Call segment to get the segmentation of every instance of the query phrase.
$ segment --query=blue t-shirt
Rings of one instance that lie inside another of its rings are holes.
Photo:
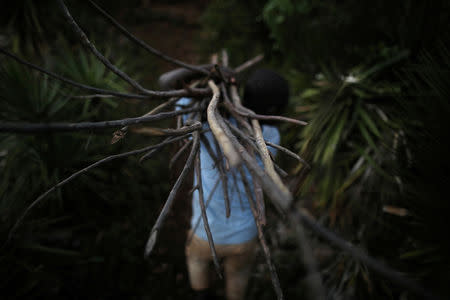
[[[237,169],[230,169],[226,174],[228,181],[228,191],[230,202],[230,217],[226,217],[225,203],[223,193],[223,187],[221,181],[215,186],[220,176],[219,171],[202,141],[200,147],[201,175],[203,191],[203,198],[205,203],[208,220],[214,243],[219,244],[238,244],[246,242],[254,238],[257,234],[257,229],[240,173]],[[193,194],[192,205],[192,210],[191,227],[196,235],[204,240],[208,239],[204,228],[199,200],[199,194],[197,189]],[[262,125],[262,130],[264,139],[275,144],[279,144],[280,140],[280,135],[277,127],[266,125]],[[216,149],[212,132],[208,131],[203,134],[206,138],[215,155],[217,155],[218,149]],[[243,167],[245,176],[250,184],[251,191],[253,190],[252,177],[247,169]],[[182,105],[189,104],[190,99],[186,98],[182,98],[176,103]],[[269,146],[268,149],[274,156],[276,153],[276,149]],[[203,126],[204,129],[210,129],[206,122]],[[258,159],[259,164],[262,166],[262,161]],[[194,187],[196,184],[197,179],[194,179]]]

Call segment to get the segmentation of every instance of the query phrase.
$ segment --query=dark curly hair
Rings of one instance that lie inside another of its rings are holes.
[[[273,71],[268,69],[256,69],[250,76],[245,84],[243,101],[243,105],[259,114],[280,114],[287,105],[289,97],[289,85],[285,78]]]

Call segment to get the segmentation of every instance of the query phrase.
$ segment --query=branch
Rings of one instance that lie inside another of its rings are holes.
[[[175,163],[188,147],[192,142],[192,140],[189,140],[181,147],[171,159],[169,163],[169,169],[173,169],[172,168]]]
[[[150,150],[181,140],[187,137],[187,135],[183,136],[172,138],[156,145],[147,146],[147,147],[127,152],[109,156],[98,161],[74,173],[68,177],[58,183],[41,195],[29,205],[22,215],[18,219],[15,224],[10,231],[5,245],[9,242],[15,232],[18,228],[20,224],[28,213],[35,207],[42,202],[45,197],[59,188],[73,180],[79,176],[98,166],[108,162],[116,159],[138,154],[143,153]]]
[[[0,123],[0,132],[28,133],[47,132],[66,132],[88,130],[94,130],[121,127],[128,125],[134,125],[157,121],[199,110],[198,108],[189,108],[181,110],[169,112],[164,112],[154,115],[139,117],[116,120],[96,122],[65,123],[12,123],[8,122]]]
[[[262,130],[257,120],[253,120],[251,121],[255,135],[256,143],[258,147],[266,172],[284,193],[289,194],[289,190],[284,184],[281,179],[276,172],[263,137]]]
[[[219,89],[211,79],[208,84],[213,91],[213,96],[207,109],[207,117],[210,128],[214,136],[218,142],[220,146],[222,151],[227,159],[230,165],[233,167],[237,166],[241,160],[239,156],[231,143],[229,138],[219,124],[217,119],[218,119],[216,112],[218,102],[220,95]]]
[[[156,49],[150,46],[132,34],[124,27],[110,15],[96,4],[93,1],[89,0],[90,4],[106,19],[129,39],[146,50],[152,54],[161,58],[162,59],[175,65],[183,67],[209,76],[210,72],[203,68],[194,65],[188,64],[164,54]]]
[[[78,88],[92,92],[104,95],[108,95],[116,97],[142,99],[161,98],[180,97],[187,96],[206,95],[210,95],[211,93],[210,89],[206,88],[200,89],[191,89],[191,91],[184,90],[162,91],[152,91],[152,93],[147,95],[137,94],[124,93],[108,90],[98,88],[80,83],[64,77],[55,73],[40,67],[24,60],[2,48],[0,48],[0,53],[13,59],[17,62],[30,68],[38,71],[47,75],[52,78],[56,79],[60,81]]]
[[[149,136],[167,136],[180,135],[192,132],[201,129],[202,126],[200,122],[198,122],[193,125],[187,126],[182,127],[178,129],[174,129],[170,128],[166,129],[150,127],[136,128],[132,128],[131,131],[135,133],[141,134]]]
[[[227,219],[230,215],[230,201],[228,191],[228,183],[227,179],[223,165],[223,156],[219,157],[220,153],[219,152],[219,147],[216,140],[214,140],[215,144],[215,147],[217,151],[217,156],[214,152],[209,142],[206,137],[202,136],[201,140],[210,157],[211,157],[215,164],[219,172],[219,177],[222,183],[222,185],[225,207],[225,212]]]
[[[222,274],[220,264],[217,255],[209,225],[204,201],[203,196],[203,191],[201,175],[201,162],[199,157],[199,153],[198,151],[195,163],[195,172],[197,180],[199,198],[199,202],[201,210],[201,214],[205,231],[207,235],[208,241],[213,259],[214,265],[217,273],[222,280]]]
[[[255,222],[257,226],[258,233],[258,237],[263,250],[265,257],[267,266],[268,265],[271,277],[272,284],[274,288],[278,300],[284,299],[275,265],[273,264],[270,251],[267,245],[266,239],[265,239],[259,215],[253,199],[251,190],[250,189],[250,185],[245,174],[240,167],[239,170],[245,189],[252,213],[254,217]]]
[[[138,83],[130,77],[124,72],[111,63],[108,59],[101,54],[91,42],[83,31],[78,25],[71,15],[68,9],[63,0],[57,0],[58,4],[59,4],[65,18],[68,23],[72,28],[74,32],[78,37],[82,43],[84,47],[91,51],[97,58],[100,61],[110,70],[132,86],[144,94],[148,94],[149,91],[144,88]]]
[[[251,59],[246,62],[235,68],[235,72],[238,73],[242,72],[247,69],[260,62],[264,57],[265,56],[261,54]]]
[[[146,258],[150,255],[156,243],[157,238],[160,231],[163,223],[167,217],[173,202],[178,190],[192,168],[193,164],[196,154],[199,149],[199,133],[194,131],[193,136],[193,145],[191,151],[184,167],[180,175],[171,190],[164,206],[153,227],[151,231],[145,247],[144,256]]]
[[[407,278],[397,271],[387,266],[383,263],[366,254],[360,249],[351,243],[343,239],[328,229],[327,229],[299,210],[293,210],[290,215],[290,219],[295,224],[299,220],[311,230],[327,241],[329,242],[338,248],[346,252],[355,259],[365,264],[365,265],[376,273],[388,279],[393,284],[412,292],[417,295],[426,299],[439,299],[437,296],[426,290],[416,282]]]
[[[270,146],[277,149],[286,154],[299,161],[303,164],[309,169],[311,169],[311,166],[303,159],[300,156],[286,148],[282,146],[272,143],[268,141],[265,141],[266,145]]]
[[[257,178],[261,183],[264,190],[269,197],[273,202],[275,206],[280,212],[284,214],[287,208],[291,205],[292,199],[292,194],[289,193],[287,194],[282,191],[263,170],[258,164],[255,158],[249,154],[243,146],[238,142],[237,138],[233,135],[228,127],[225,123],[221,118],[217,118],[218,123],[223,129],[233,146],[237,150],[245,164],[253,176]]]
[[[196,231],[200,223],[201,217],[200,215],[196,221],[195,226],[192,228],[191,233],[189,237],[187,237],[186,244],[187,245],[189,245],[192,240],[192,238]],[[218,178],[215,183],[210,193],[206,202],[205,208],[207,209],[211,200],[212,200],[212,197],[220,182],[220,178]]]

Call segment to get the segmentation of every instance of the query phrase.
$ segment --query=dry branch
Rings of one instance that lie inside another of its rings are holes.
[[[96,4],[93,1],[89,0],[92,6],[106,19],[114,26],[122,32],[126,37],[152,54],[166,61],[174,64],[181,67],[192,70],[205,75],[209,75],[209,71],[207,69],[186,63],[179,60],[173,58],[169,56],[150,46],[143,41],[139,39],[128,31],[126,28],[119,23],[110,15]]]
[[[116,120],[96,122],[65,123],[18,123],[4,122],[0,123],[0,132],[28,133],[49,132],[66,132],[88,130],[95,130],[120,127],[128,125],[134,125],[162,120],[191,112],[197,111],[200,109],[195,107],[176,111],[168,112],[164,112],[154,115]]]
[[[198,151],[195,163],[195,172],[197,180],[198,192],[199,196],[198,198],[201,210],[201,214],[205,231],[207,236],[208,241],[213,259],[214,264],[216,271],[220,278],[223,278],[220,265],[215,248],[213,238],[210,229],[204,201],[204,197],[202,184],[201,171],[201,163]]]
[[[235,68],[235,72],[238,73],[242,72],[247,69],[258,63],[263,60],[264,56],[265,55],[260,54],[237,67]]]
[[[207,117],[210,128],[214,136],[218,142],[222,151],[229,162],[230,166],[234,167],[238,165],[241,160],[239,156],[233,146],[228,136],[225,134],[218,121],[218,114],[216,113],[217,105],[219,100],[220,94],[219,90],[216,84],[211,80],[207,82],[213,92],[213,96],[207,109]]]
[[[145,247],[144,257],[148,257],[151,253],[156,243],[157,238],[160,231],[163,223],[167,217],[171,207],[174,199],[181,185],[185,179],[187,175],[193,166],[194,160],[199,149],[199,133],[194,131],[193,136],[193,143],[191,151],[184,167],[180,175],[171,190],[164,206],[153,227],[151,231]]]
[[[183,136],[175,137],[158,144],[149,146],[139,149],[127,152],[109,156],[98,161],[74,173],[68,177],[58,183],[41,195],[29,205],[22,215],[18,219],[15,224],[9,232],[7,240],[5,244],[9,242],[15,232],[25,217],[30,211],[44,200],[46,196],[55,191],[59,188],[73,180],[79,176],[98,166],[108,162],[116,159],[130,156],[140,154],[153,149],[184,139],[187,135]]]
[[[250,188],[250,185],[242,168],[239,168],[239,170],[244,186],[250,206],[255,222],[257,226],[258,233],[258,237],[263,250],[265,257],[267,266],[268,265],[271,278],[274,289],[278,300],[284,299],[283,293],[281,289],[279,280],[277,272],[275,266],[272,261],[270,251],[267,245],[266,239],[265,239],[259,215],[253,199],[252,192]],[[253,182],[256,180],[253,178]]]
[[[101,89],[77,82],[40,67],[24,60],[2,48],[0,48],[0,53],[13,59],[19,63],[49,76],[50,77],[75,87],[88,91],[103,95],[106,95],[123,98],[142,99],[165,98],[175,97],[192,96],[197,96],[210,95],[211,93],[210,89],[206,88],[200,89],[183,90],[161,91],[154,91],[150,94],[145,95],[139,94],[127,93],[123,93],[110,90]]]

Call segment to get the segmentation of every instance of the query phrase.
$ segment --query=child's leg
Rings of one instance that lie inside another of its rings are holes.
[[[191,240],[189,244],[187,244],[185,250],[190,283],[193,290],[198,291],[209,289],[210,267],[211,256],[208,242],[204,241],[195,235],[194,235]]]
[[[255,251],[257,243],[256,239],[249,242],[237,245],[233,245],[231,253],[225,257],[224,265],[226,281],[226,290],[227,300],[242,300],[245,298],[245,294],[253,263],[255,256]]]

